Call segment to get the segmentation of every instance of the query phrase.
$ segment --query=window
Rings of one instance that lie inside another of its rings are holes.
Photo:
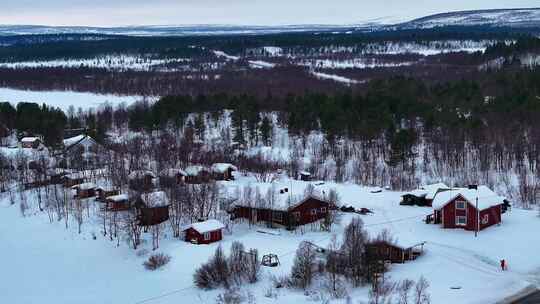
[[[298,220],[300,219],[300,212],[294,212],[293,214],[295,219]]]
[[[456,216],[456,225],[466,225],[467,223],[467,217],[465,216]]]
[[[321,213],[326,213],[327,212],[327,208],[325,207],[321,207],[320,210]]]
[[[311,212],[312,215],[316,215],[317,213],[317,209],[312,209]]]
[[[464,201],[456,201],[455,205],[456,207],[456,209],[463,210],[467,209],[466,208],[466,202]]]
[[[482,218],[481,223],[484,224],[484,225],[489,223],[489,214],[485,214]]]
[[[204,240],[207,241],[209,241],[211,238],[211,232],[205,232],[203,236],[204,236]]]

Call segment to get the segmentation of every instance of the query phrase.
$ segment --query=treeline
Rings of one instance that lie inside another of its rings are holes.
[[[38,134],[43,136],[45,141],[49,145],[54,145],[58,143],[62,140],[63,133],[67,122],[67,118],[64,112],[58,108],[50,107],[44,104],[41,106],[35,103],[29,103],[23,102],[14,107],[9,102],[0,102],[0,121],[9,129],[16,129],[19,133],[29,135]]]
[[[8,46],[0,47],[0,61],[48,60],[62,58],[87,58],[107,54],[129,54],[154,55],[158,57],[190,57],[203,56],[209,51],[192,46],[202,46],[208,49],[214,48],[237,54],[241,53],[247,48],[253,48],[271,45],[287,48],[296,47],[321,47],[333,45],[351,46],[388,41],[401,42],[405,41],[422,42],[440,40],[482,40],[491,39],[496,40],[515,39],[535,33],[536,29],[520,29],[501,27],[473,26],[463,27],[449,27],[433,29],[405,29],[370,31],[356,31],[351,34],[343,33],[319,32],[315,36],[313,32],[252,35],[198,36],[176,37],[140,37],[101,35],[34,35],[30,38],[25,36],[10,36],[0,38],[0,43],[4,42]]]

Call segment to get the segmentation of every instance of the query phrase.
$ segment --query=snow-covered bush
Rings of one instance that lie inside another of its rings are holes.
[[[148,260],[143,263],[144,267],[148,270],[156,270],[162,267],[170,262],[171,258],[170,256],[162,253],[158,253],[149,257]]]

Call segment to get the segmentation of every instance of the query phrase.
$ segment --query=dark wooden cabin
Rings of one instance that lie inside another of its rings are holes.
[[[203,166],[197,165],[193,166],[190,166],[185,169],[186,176],[185,177],[185,182],[189,184],[198,184],[207,183],[211,181],[212,179],[212,175],[211,170]]]
[[[96,188],[95,184],[91,183],[84,183],[78,185],[72,186],[72,189],[76,190],[76,194],[75,196],[76,198],[83,199],[93,197],[96,195]]]
[[[128,177],[129,183],[129,189],[136,191],[151,191],[154,187],[153,179],[156,177],[153,172],[145,170],[137,170],[130,173]]]
[[[105,202],[108,197],[110,197],[118,195],[120,192],[119,190],[112,187],[97,187],[96,190],[97,198],[96,198],[98,201]]]
[[[186,174],[182,169],[168,168],[170,169],[165,169],[160,172],[159,175],[159,182],[161,187],[169,187],[167,188],[173,187],[173,186],[182,184],[184,181]]]
[[[401,246],[393,242],[386,241],[382,240],[375,240],[366,244],[366,254],[368,259],[382,261],[388,261],[392,263],[404,263],[408,261],[414,260],[423,253],[423,247],[425,244],[425,242],[416,243],[411,245]]]
[[[105,202],[106,206],[105,205],[105,210],[114,212],[121,211],[129,210],[131,207],[130,201],[129,200],[129,196],[126,194],[119,194],[111,196],[110,196],[106,198],[104,202]]]
[[[233,172],[238,171],[237,167],[231,164],[223,163],[216,163],[211,166],[212,175],[215,180],[220,180],[225,181],[234,180]]]
[[[311,181],[312,177],[311,173],[310,173],[306,171],[301,171],[299,174],[299,179],[303,181]]]
[[[167,196],[165,192],[161,191],[157,191],[155,192],[145,193],[140,196],[136,204],[137,206],[137,216],[139,225],[147,227],[159,224],[164,222],[169,219],[169,201]]]

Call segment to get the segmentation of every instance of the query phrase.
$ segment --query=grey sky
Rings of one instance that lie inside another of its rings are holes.
[[[224,24],[259,25],[308,24],[350,24],[379,19],[390,21],[402,21],[434,13],[459,10],[501,8],[534,7],[540,6],[540,0],[152,0],[4,0],[0,0],[0,24],[82,25],[101,26],[146,25]]]

